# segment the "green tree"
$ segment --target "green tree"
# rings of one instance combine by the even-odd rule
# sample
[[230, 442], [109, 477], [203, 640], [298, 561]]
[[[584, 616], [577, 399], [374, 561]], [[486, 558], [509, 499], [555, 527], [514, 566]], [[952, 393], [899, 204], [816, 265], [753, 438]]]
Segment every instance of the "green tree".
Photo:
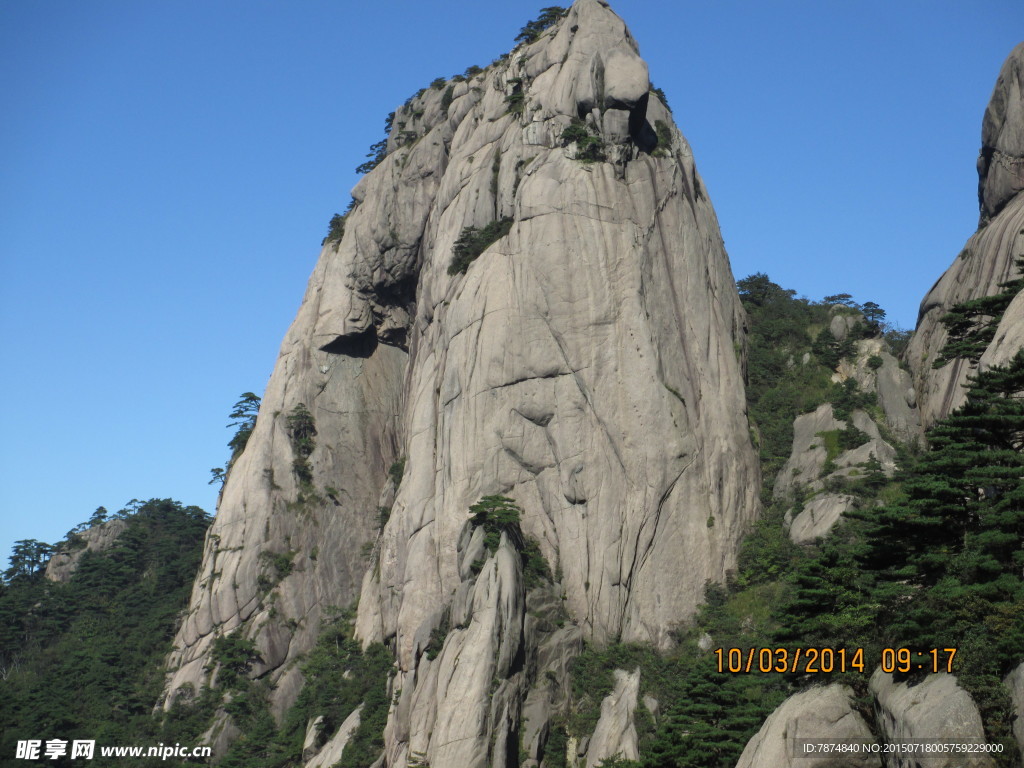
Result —
[[556, 23], [568, 13], [568, 9], [556, 6], [542, 8], [538, 18], [528, 22], [520, 31], [514, 41], [521, 42], [532, 43], [539, 37], [541, 33]]
[[244, 392], [235, 404], [229, 418], [234, 420], [227, 425], [228, 428], [237, 427], [236, 432], [228, 443], [231, 453], [229, 468], [231, 464], [244, 449], [255, 427], [261, 401], [260, 397], [251, 392]]
[[485, 544], [492, 552], [497, 550], [502, 532], [506, 533], [515, 547], [522, 549], [523, 543], [523, 538], [519, 525], [521, 510], [511, 498], [498, 495], [490, 495], [481, 498], [478, 502], [471, 506], [469, 511], [473, 514], [469, 521], [475, 526], [483, 526], [485, 533]]
[[108, 518], [109, 514], [106, 508], [100, 505], [92, 514], [87, 523], [88, 528], [103, 524]]
[[9, 567], [4, 573], [4, 578], [9, 582], [19, 579], [33, 579], [39, 575], [54, 550], [52, 545], [33, 539], [15, 541], [9, 560]]
[[865, 318], [871, 326], [876, 327], [884, 320], [886, 313], [877, 303], [869, 301], [864, 303], [861, 308]]

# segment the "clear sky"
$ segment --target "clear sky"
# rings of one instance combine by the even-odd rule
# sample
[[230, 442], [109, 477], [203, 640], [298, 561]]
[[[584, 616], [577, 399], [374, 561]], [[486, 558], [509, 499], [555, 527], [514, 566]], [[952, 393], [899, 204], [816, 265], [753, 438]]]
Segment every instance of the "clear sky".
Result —
[[[517, 30], [547, 2], [435, 0], [372, 3], [250, 0], [139, 2], [135, 0], [0, 2], [0, 326], [4, 347], [0, 400], [6, 404], [0, 436], [0, 566], [15, 539], [57, 540], [101, 504], [114, 511], [132, 498], [170, 497], [214, 511], [215, 494], [208, 471], [226, 460], [227, 414], [242, 391], [262, 392], [318, 254], [330, 215], [343, 209], [368, 146], [381, 137], [385, 115], [434, 78], [482, 65], [511, 48]], [[812, 299], [840, 291], [880, 303], [902, 327], [913, 327], [921, 297], [956, 255], [977, 224], [976, 171], [981, 118], [1003, 59], [1024, 34], [1024, 6], [1019, 0], [802, 2], [620, 0], [612, 5], [628, 24], [690, 143], [720, 221], [736, 278], [758, 271]]]

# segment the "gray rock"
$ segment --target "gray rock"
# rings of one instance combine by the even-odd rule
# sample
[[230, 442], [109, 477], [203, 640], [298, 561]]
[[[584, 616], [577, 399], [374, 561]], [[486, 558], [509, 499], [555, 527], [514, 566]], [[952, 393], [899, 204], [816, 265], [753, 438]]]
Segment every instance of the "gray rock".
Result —
[[303, 761], [306, 762], [316, 755], [319, 750], [319, 746], [321, 739], [321, 728], [325, 717], [321, 715], [308, 720], [304, 738], [301, 756]]
[[844, 429], [846, 424], [834, 418], [831, 404], [826, 403], [818, 407], [815, 411], [797, 417], [794, 423], [794, 431], [793, 444], [790, 457], [779, 472], [773, 491], [775, 498], [783, 498], [791, 493], [799, 484], [820, 488], [820, 474], [828, 455], [824, 442], [819, 433]]
[[1024, 663], [1020, 663], [1003, 681], [1010, 695], [1016, 717], [1012, 728], [1014, 736], [1020, 751], [1024, 756]]
[[642, 698], [642, 701], [645, 707], [651, 715], [656, 723], [659, 718], [661, 713], [660, 706], [660, 702], [654, 697], [649, 694], [645, 694]]
[[[847, 422], [835, 419], [831, 404], [825, 403], [813, 412], [799, 416], [794, 422], [794, 438], [790, 457], [779, 472], [773, 491], [775, 498], [785, 498], [801, 487], [817, 492], [821, 491], [829, 480], [854, 477], [862, 471], [861, 465], [873, 459], [879, 462], [884, 473], [891, 476], [895, 470], [895, 449], [883, 439], [874, 421], [863, 411], [853, 411], [850, 418], [854, 426], [869, 438], [864, 444], [836, 455], [833, 460], [836, 469], [824, 476], [828, 455], [825, 433], [846, 429]], [[816, 515], [824, 511], [824, 507], [816, 510]], [[842, 372], [836, 376], [848, 375]]]
[[[385, 764], [402, 765], [421, 754], [433, 765], [503, 767], [501, 744], [517, 736], [529, 700], [530, 742], [537, 742], [566, 697], [565, 668], [584, 640], [673, 644], [671, 631], [702, 603], [705, 581], [722, 581], [736, 560], [738, 542], [758, 513], [759, 468], [749, 437], [743, 393], [743, 318], [714, 213], [686, 143], [659, 102], [645, 98], [649, 85], [633, 39], [619, 18], [598, 0], [576, 0], [565, 19], [480, 77], [442, 114], [442, 92], [431, 88], [398, 111], [386, 158], [355, 187], [342, 242], [326, 244], [270, 381], [255, 431], [228, 478], [187, 616], [175, 644], [165, 706], [181, 684], [201, 687], [215, 633], [237, 628], [256, 641], [265, 661], [256, 672], [287, 686], [272, 694], [275, 713], [295, 696], [292, 662], [314, 645], [324, 607], [359, 601], [356, 631], [362, 642], [387, 641], [396, 653], [395, 700], [385, 732]], [[523, 509], [521, 524], [554, 571], [560, 571], [559, 621], [529, 616], [518, 554], [505, 544], [493, 555], [467, 527], [469, 505], [491, 492], [512, 496]], [[603, 140], [614, 162], [580, 163], [557, 139], [581, 105], [595, 107], [615, 101]], [[318, 500], [299, 504], [286, 416], [302, 401], [316, 418], [317, 446], [310, 460]], [[463, 274], [449, 275], [453, 246], [466, 226], [481, 227], [502, 216], [514, 220], [510, 232], [487, 249]], [[375, 513], [391, 462], [408, 457], [386, 526], [378, 533]], [[673, 155], [655, 158], [644, 149], [654, 119], [672, 125]], [[266, 556], [295, 552], [290, 574], [267, 589]], [[452, 627], [436, 659], [423, 653], [425, 640], [447, 609]], [[506, 97], [513, 79], [522, 78], [524, 113], [509, 115]], [[547, 695], [528, 698], [548, 669], [555, 678]], [[405, 143], [399, 131], [415, 129], [417, 141]], [[512, 663], [523, 657], [534, 678]]]
[[[991, 367], [1006, 365], [1024, 346], [1024, 292], [1020, 292], [1011, 302], [1001, 319], [991, 343], [979, 360], [979, 370], [983, 371]], [[1020, 238], [1019, 252], [1024, 254], [1024, 234]]]
[[639, 759], [638, 738], [633, 719], [637, 704], [640, 679], [640, 669], [630, 673], [618, 669], [613, 672], [615, 683], [613, 691], [602, 701], [600, 717], [589, 743], [586, 754], [586, 768], [593, 768], [608, 758], [618, 756], [630, 760]]
[[[906, 359], [913, 374], [922, 424], [926, 429], [964, 403], [966, 392], [963, 385], [974, 370], [966, 361], [956, 360], [935, 370], [932, 365], [947, 342], [947, 335], [941, 319], [953, 305], [1000, 292], [999, 284], [1017, 276], [1014, 259], [1024, 245], [1024, 195], [1017, 195], [991, 221], [968, 240], [962, 252], [923, 299], [919, 312], [917, 328], [907, 350]], [[996, 333], [1003, 336], [1020, 334], [1014, 318], [1019, 317], [1020, 305]]]
[[[1022, 68], [1024, 64], [1024, 43], [1014, 48], [1003, 67], [984, 116], [982, 131], [982, 151], [978, 162], [981, 223], [978, 230], [967, 242], [960, 254], [924, 298], [920, 307], [916, 331], [907, 350], [906, 359], [913, 373], [923, 427], [927, 428], [963, 404], [966, 394], [963, 385], [974, 370], [967, 361], [951, 361], [937, 370], [932, 367], [948, 339], [941, 319], [953, 305], [1000, 292], [999, 284], [1018, 276], [1014, 261], [1024, 246], [1024, 196], [1020, 192], [1024, 183], [1024, 99], [1022, 95]], [[1004, 319], [997, 331], [999, 341], [987, 364], [1012, 356], [1020, 347], [1020, 322], [1024, 309], [1019, 304]]]
[[837, 308], [833, 307], [833, 316], [829, 327], [831, 335], [838, 341], [844, 341], [847, 337], [852, 329], [859, 323], [863, 323], [864, 319], [863, 315], [846, 312], [837, 312]]
[[839, 494], [823, 494], [814, 497], [805, 504], [801, 512], [791, 519], [789, 526], [789, 536], [794, 543], [800, 544], [809, 543], [826, 535], [839, 520], [843, 513], [852, 507], [855, 502], [855, 497]]
[[983, 219], [997, 215], [1004, 205], [1024, 188], [1024, 42], [1014, 48], [1003, 65], [985, 113], [982, 125], [982, 147], [978, 162], [979, 184], [979, 197]]
[[650, 91], [650, 84], [647, 65], [635, 52], [623, 47], [616, 47], [609, 52], [605, 60], [605, 106], [610, 109], [629, 111], [635, 107], [638, 103]]
[[878, 755], [862, 754], [824, 755], [807, 756], [794, 750], [793, 739], [848, 740], [869, 743], [876, 743], [867, 724], [853, 706], [853, 690], [847, 686], [833, 685], [811, 688], [789, 697], [770, 715], [759, 731], [747, 744], [735, 768], [880, 768], [882, 762]]
[[47, 580], [58, 582], [68, 582], [76, 570], [83, 555], [87, 552], [102, 552], [109, 548], [126, 529], [128, 523], [122, 519], [116, 518], [87, 529], [76, 535], [78, 540], [85, 545], [60, 547], [51, 557], [47, 564], [44, 575]]
[[916, 405], [916, 395], [910, 373], [900, 367], [898, 361], [888, 351], [880, 350], [878, 355], [884, 363], [875, 373], [874, 387], [877, 394], [879, 403], [885, 414], [887, 424], [897, 439], [906, 444], [918, 443], [924, 438]]
[[[986, 740], [978, 708], [968, 693], [958, 686], [955, 676], [944, 673], [930, 675], [918, 683], [894, 683], [892, 674], [883, 673], [879, 667], [871, 677], [869, 688], [876, 700], [876, 722], [884, 740], [927, 740], [942, 738], [954, 743], [985, 744]], [[888, 761], [887, 768], [958, 768], [964, 764], [963, 756], [949, 754], [929, 759], [894, 757]], [[994, 768], [995, 762], [981, 755], [970, 764], [975, 768]]]
[[[344, 749], [351, 739], [352, 735], [361, 723], [361, 712], [364, 705], [360, 704], [356, 709], [349, 714], [339, 727], [337, 731], [312, 759], [308, 759], [303, 768], [329, 768], [337, 763], [342, 758]], [[310, 736], [307, 731], [307, 742]]]
[[214, 716], [213, 721], [210, 726], [200, 737], [200, 743], [211, 748], [214, 761], [221, 758], [227, 753], [232, 743], [241, 735], [241, 731], [234, 723], [231, 717], [224, 710], [218, 710]]

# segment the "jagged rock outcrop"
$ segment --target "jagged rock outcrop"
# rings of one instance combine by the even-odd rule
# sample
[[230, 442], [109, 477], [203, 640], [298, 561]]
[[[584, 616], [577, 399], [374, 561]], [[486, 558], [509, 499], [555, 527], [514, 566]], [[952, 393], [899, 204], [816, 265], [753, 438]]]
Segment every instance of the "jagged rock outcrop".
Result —
[[[1024, 42], [1014, 48], [1002, 68], [983, 120], [981, 154], [978, 161], [981, 222], [978, 231], [969, 239], [957, 258], [921, 302], [916, 330], [905, 357], [913, 372], [923, 424], [926, 428], [963, 404], [966, 395], [962, 385], [973, 368], [966, 360], [956, 360], [936, 369], [932, 368], [947, 340], [947, 333], [940, 319], [957, 303], [999, 293], [999, 284], [1019, 275], [1013, 261], [1024, 255], [1024, 140], [1024, 80], [1021, 75], [1024, 64], [1024, 47]], [[1013, 314], [1007, 312], [996, 336], [1003, 338], [1001, 360], [1010, 358], [1019, 348], [1021, 307], [1018, 303]]]
[[125, 530], [128, 524], [125, 519], [115, 518], [75, 534], [73, 543], [63, 546], [53, 553], [45, 568], [45, 577], [49, 580], [59, 582], [68, 582], [77, 568], [82, 556], [87, 552], [101, 552], [109, 548]]
[[747, 744], [735, 768], [857, 768], [880, 768], [882, 761], [878, 755], [864, 753], [805, 754], [795, 750], [797, 740], [846, 740], [873, 745], [876, 741], [864, 719], [853, 707], [853, 690], [847, 686], [835, 684], [824, 687], [809, 688], [788, 698], [770, 715], [761, 728]]
[[812, 497], [795, 516], [787, 512], [786, 522], [789, 527], [789, 536], [794, 543], [801, 544], [812, 543], [816, 538], [824, 537], [839, 520], [843, 514], [854, 506], [856, 502], [855, 497], [844, 494], [825, 493]]
[[982, 122], [982, 147], [978, 161], [979, 183], [979, 199], [983, 221], [996, 216], [1008, 202], [1024, 189], [1024, 42], [1015, 47], [1002, 67]]
[[[344, 750], [361, 721], [362, 706], [355, 709], [342, 723], [337, 731], [323, 747], [306, 761], [305, 768], [332, 768], [342, 757]], [[307, 733], [306, 743], [309, 743], [311, 734]], [[311, 725], [315, 729], [316, 723]]]
[[852, 377], [857, 383], [861, 392], [875, 393], [885, 418], [884, 423], [896, 439], [905, 444], [918, 443], [923, 436], [912, 378], [908, 370], [901, 367], [899, 361], [892, 355], [882, 337], [857, 340], [855, 357], [842, 360], [833, 380], [842, 381]]
[[[978, 708], [971, 696], [957, 684], [956, 676], [943, 673], [929, 675], [920, 681], [895, 683], [892, 674], [884, 673], [879, 667], [872, 676], [869, 687], [876, 701], [876, 719], [882, 738], [887, 741], [944, 739], [950, 743], [971, 744], [987, 744]], [[955, 768], [964, 764], [963, 755], [947, 754], [922, 760], [920, 756], [893, 756], [888, 759], [888, 768], [913, 768], [918, 765], [934, 768]], [[972, 755], [971, 765], [977, 768], [989, 768], [996, 763], [984, 754]]]
[[[720, 581], [734, 564], [739, 538], [757, 514], [759, 478], [743, 398], [744, 319], [715, 217], [689, 147], [649, 84], [647, 69], [625, 25], [602, 0], [577, 0], [562, 20], [481, 73], [418, 93], [395, 114], [385, 157], [356, 187], [342, 238], [326, 244], [274, 371], [250, 443], [231, 469], [186, 620], [177, 638], [165, 705], [182, 684], [202, 682], [215, 636], [237, 628], [256, 641], [262, 663], [253, 671], [275, 682], [275, 714], [296, 696], [301, 674], [289, 662], [312, 646], [323, 607], [350, 603], [362, 578], [356, 629], [364, 644], [382, 640], [394, 650], [396, 666], [383, 765], [507, 766], [542, 757], [551, 718], [567, 701], [566, 667], [584, 639], [600, 644], [616, 639], [669, 647], [672, 629], [695, 611], [707, 580]], [[501, 493], [520, 505], [523, 540], [506, 532], [495, 549], [469, 521], [468, 507], [484, 495]], [[450, 268], [455, 243], [465, 241], [470, 227], [498, 234], [463, 274]], [[377, 508], [389, 464], [406, 458], [388, 521], [377, 537]], [[528, 590], [521, 549], [532, 539], [553, 575]], [[292, 418], [302, 402], [315, 422], [315, 447], [307, 454]]]
[[849, 423], [864, 434], [864, 442], [858, 446], [843, 450], [836, 446], [837, 434], [847, 428], [848, 421], [835, 419], [832, 403], [824, 403], [813, 412], [798, 416], [794, 422], [794, 438], [790, 457], [779, 472], [773, 492], [776, 498], [784, 498], [800, 486], [814, 492], [822, 491], [830, 479], [850, 477], [864, 463], [874, 458], [879, 462], [882, 471], [890, 476], [895, 469], [895, 449], [883, 439], [876, 424], [864, 411], [854, 410], [850, 415]]
[[637, 705], [640, 681], [640, 670], [636, 669], [631, 673], [621, 670], [614, 670], [614, 690], [602, 701], [600, 717], [588, 745], [585, 768], [595, 768], [608, 759], [616, 756], [630, 760], [639, 759], [638, 737], [634, 722], [634, 715]]

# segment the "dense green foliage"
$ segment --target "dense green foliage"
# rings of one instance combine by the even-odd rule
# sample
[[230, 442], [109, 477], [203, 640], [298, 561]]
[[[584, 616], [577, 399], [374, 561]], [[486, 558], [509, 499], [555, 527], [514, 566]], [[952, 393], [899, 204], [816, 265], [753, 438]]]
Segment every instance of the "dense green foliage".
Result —
[[169, 650], [178, 614], [185, 606], [201, 559], [202, 541], [211, 519], [203, 510], [165, 499], [154, 499], [116, 513], [127, 522], [125, 530], [107, 551], [82, 553], [75, 574], [66, 584], [45, 580], [38, 561], [28, 568], [18, 554], [0, 589], [0, 746], [0, 754], [10, 758], [15, 754], [15, 740], [28, 738], [93, 739], [104, 745], [157, 743], [165, 732], [151, 713], [163, 686], [163, 663]]
[[592, 132], [585, 122], [577, 118], [573, 118], [571, 123], [562, 133], [560, 137], [566, 146], [572, 143], [576, 143], [576, 150], [575, 159], [587, 163], [606, 161], [605, 148], [603, 140]]
[[[597, 719], [601, 700], [612, 688], [611, 669], [641, 670], [641, 692], [657, 698], [661, 711], [656, 723], [640, 704], [636, 717], [641, 756], [640, 761], [610, 760], [605, 764], [646, 768], [698, 768], [734, 765], [747, 741], [784, 697], [813, 683], [838, 682], [853, 686], [860, 714], [876, 728], [866, 685], [884, 647], [915, 649], [958, 647], [952, 670], [978, 703], [989, 740], [1005, 745], [998, 765], [1020, 765], [1010, 732], [1011, 706], [1000, 679], [1021, 661], [1024, 633], [1024, 351], [1007, 368], [989, 370], [971, 380], [967, 405], [932, 428], [928, 450], [919, 454], [899, 448], [902, 471], [888, 479], [873, 459], [833, 489], [854, 495], [855, 506], [825, 539], [800, 547], [790, 540], [783, 521], [787, 511], [800, 509], [808, 491], [798, 490], [795, 498], [775, 499], [765, 489], [766, 509], [742, 543], [737, 569], [725, 586], [708, 586], [707, 602], [693, 623], [679, 628], [677, 648], [664, 656], [643, 647], [614, 645], [605, 649], [588, 647], [574, 663], [572, 709], [568, 720], [554, 725], [549, 750], [564, 750], [568, 735], [589, 735]], [[794, 417], [830, 401], [838, 419], [847, 419], [855, 408], [880, 416], [872, 395], [860, 391], [852, 379], [839, 386], [828, 380], [834, 366], [854, 353], [856, 338], [884, 334], [887, 341], [905, 342], [906, 334], [886, 328], [881, 307], [855, 304], [847, 293], [829, 297], [819, 304], [799, 298], [759, 274], [739, 281], [740, 294], [750, 318], [749, 410], [760, 431], [762, 465], [768, 487], [790, 450]], [[864, 650], [864, 670], [810, 674], [718, 674], [715, 654], [698, 650], [697, 638], [707, 631], [714, 648], [810, 647]], [[846, 428], [818, 434], [831, 460], [867, 439], [848, 422]], [[867, 310], [863, 321], [841, 345], [825, 334], [833, 314]], [[553, 765], [564, 765], [562, 756], [550, 752]]]
[[[829, 340], [830, 307], [826, 304], [816, 304], [795, 296], [795, 291], [783, 289], [761, 272], [738, 281], [739, 295], [751, 321], [747, 360], [747, 399], [750, 418], [757, 431], [763, 473], [767, 483], [772, 481], [791, 451], [793, 420], [799, 415], [810, 411], [827, 400], [832, 389], [830, 377], [838, 356], [852, 353], [852, 348], [839, 351]], [[802, 364], [803, 355], [810, 355], [812, 364]]]
[[218, 639], [214, 654], [218, 669], [217, 692], [228, 695], [227, 708], [242, 733], [220, 764], [226, 768], [292, 768], [301, 764], [301, 753], [308, 723], [315, 717], [324, 717], [318, 732], [321, 743], [332, 736], [345, 719], [361, 705], [360, 722], [339, 763], [340, 768], [364, 768], [376, 760], [383, 748], [383, 731], [390, 702], [386, 691], [392, 664], [391, 654], [380, 644], [372, 645], [364, 651], [352, 635], [353, 612], [328, 609], [316, 644], [300, 665], [306, 681], [294, 705], [285, 713], [281, 726], [277, 727], [269, 711], [266, 685], [243, 676], [227, 677], [225, 673], [233, 669], [241, 671], [256, 660], [251, 642], [234, 638], [237, 634]]
[[287, 429], [293, 456], [292, 470], [300, 486], [300, 503], [306, 499], [314, 495], [312, 469], [309, 459], [316, 445], [315, 437], [317, 433], [314, 420], [312, 415], [304, 403], [298, 403], [287, 416]]
[[[470, 524], [483, 528], [485, 548], [492, 553], [497, 551], [503, 534], [521, 555], [527, 589], [552, 580], [550, 570], [537, 542], [523, 534], [520, 524], [522, 511], [511, 498], [498, 495], [484, 496], [470, 508], [471, 515]], [[473, 564], [479, 567], [482, 563]]]
[[[999, 680], [1020, 662], [1024, 642], [1024, 469], [1024, 351], [1005, 368], [993, 368], [971, 380], [967, 404], [931, 429], [929, 450], [902, 473], [897, 499], [883, 506], [867, 505], [847, 514], [850, 519], [797, 568], [790, 579], [792, 592], [780, 612], [781, 641], [826, 647], [865, 647], [869, 658], [877, 659], [881, 648], [958, 648], [952, 669], [980, 706], [989, 740], [1006, 744], [1008, 756], [1014, 754], [1009, 734], [1010, 702]], [[853, 675], [849, 682], [864, 691], [864, 678]]]
[[453, 256], [452, 261], [448, 268], [448, 274], [453, 275], [466, 272], [470, 264], [474, 261], [491, 245], [509, 233], [513, 223], [512, 218], [503, 218], [492, 222], [479, 229], [472, 226], [464, 228], [453, 247]]
[[714, 638], [715, 646], [746, 648], [765, 645], [771, 641], [773, 626], [768, 605], [778, 598], [779, 586], [771, 583], [728, 594], [724, 588], [708, 586], [707, 602], [692, 627], [680, 633], [678, 648], [667, 654], [659, 654], [648, 646], [615, 644], [603, 650], [588, 646], [572, 665], [573, 709], [565, 728], [569, 734], [582, 736], [591, 734], [599, 716], [601, 700], [613, 690], [613, 669], [640, 670], [641, 692], [658, 700], [660, 711], [657, 721], [641, 702], [635, 716], [641, 759], [634, 762], [621, 761], [612, 765], [653, 768], [733, 766], [747, 741], [759, 729], [764, 720], [791, 690], [786, 681], [778, 675], [740, 675], [717, 673], [714, 654], [697, 650], [696, 639], [705, 632]]

